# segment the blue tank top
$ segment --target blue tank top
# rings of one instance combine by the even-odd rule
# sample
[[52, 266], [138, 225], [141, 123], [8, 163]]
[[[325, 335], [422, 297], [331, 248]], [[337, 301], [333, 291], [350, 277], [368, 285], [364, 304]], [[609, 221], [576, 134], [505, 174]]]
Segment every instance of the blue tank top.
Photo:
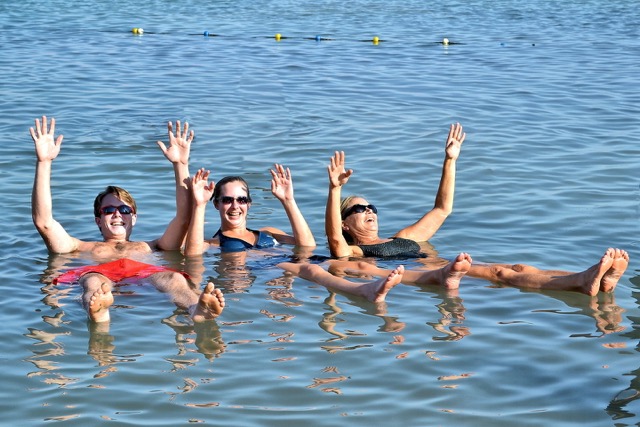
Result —
[[258, 235], [257, 243], [254, 245], [238, 238], [225, 236], [220, 229], [214, 234], [213, 238], [218, 237], [221, 251], [224, 252], [237, 252], [244, 251], [248, 249], [258, 249], [274, 247], [277, 243], [276, 239], [272, 236], [266, 233], [249, 229], [253, 233]]

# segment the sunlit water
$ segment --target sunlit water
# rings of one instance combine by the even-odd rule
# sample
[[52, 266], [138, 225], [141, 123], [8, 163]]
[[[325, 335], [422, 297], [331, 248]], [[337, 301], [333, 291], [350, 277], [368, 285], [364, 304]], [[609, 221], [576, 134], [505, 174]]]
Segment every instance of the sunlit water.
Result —
[[[81, 426], [110, 422], [115, 425], [307, 425], [628, 426], [640, 422], [638, 334], [639, 237], [639, 21], [636, 1], [452, 1], [442, 4], [419, 1], [213, 2], [144, 0], [135, 2], [11, 1], [0, 3], [0, 130], [3, 137], [0, 177], [2, 195], [3, 277], [0, 411], [4, 425], [38, 425], [51, 420]], [[465, 278], [457, 295], [431, 288], [396, 287], [388, 297], [385, 311], [297, 278], [286, 277], [275, 265], [290, 255], [288, 250], [252, 255], [243, 263], [221, 259], [216, 250], [205, 255], [203, 280], [214, 279], [226, 292], [228, 308], [214, 325], [196, 329], [160, 294], [146, 285], [121, 288], [108, 330], [87, 324], [76, 287], [47, 285], [53, 274], [89, 261], [71, 257], [50, 257], [30, 220], [30, 198], [35, 159], [27, 128], [43, 113], [55, 117], [66, 139], [53, 168], [54, 215], [72, 235], [88, 240], [99, 239], [90, 208], [95, 194], [108, 184], [122, 185], [134, 194], [140, 208], [134, 239], [155, 239], [174, 214], [172, 171], [154, 141], [166, 139], [166, 121], [188, 120], [196, 134], [190, 168], [207, 167], [216, 179], [231, 173], [247, 177], [254, 191], [251, 225], [290, 229], [282, 209], [269, 192], [269, 167], [276, 161], [292, 167], [297, 199], [320, 243], [316, 255], [329, 255], [322, 235], [328, 159], [334, 150], [345, 150], [354, 174], [346, 191], [365, 195], [378, 206], [383, 235], [390, 235], [431, 208], [438, 182], [448, 124], [460, 120], [468, 134], [458, 166], [455, 211], [430, 243], [445, 259], [467, 250], [477, 261], [524, 262], [544, 268], [581, 270], [595, 263], [608, 246], [626, 248], [633, 260], [613, 296], [594, 299], [568, 292], [529, 292]], [[184, 262], [179, 254], [163, 254], [155, 262], [179, 266]], [[219, 223], [210, 207], [206, 232], [212, 235]], [[131, 34], [134, 27], [145, 28], [142, 37]], [[444, 37], [460, 44], [440, 45]]]

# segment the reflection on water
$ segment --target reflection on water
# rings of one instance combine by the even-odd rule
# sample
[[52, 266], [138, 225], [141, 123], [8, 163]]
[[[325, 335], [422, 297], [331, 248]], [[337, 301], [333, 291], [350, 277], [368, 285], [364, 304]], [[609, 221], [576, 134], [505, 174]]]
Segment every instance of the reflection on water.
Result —
[[[640, 367], [624, 374], [624, 376], [630, 378], [628, 387], [616, 394], [607, 407], [607, 412], [611, 415], [614, 420], [636, 417], [640, 412]], [[632, 342], [636, 342], [636, 347], [628, 351], [640, 352], [640, 316], [628, 316], [633, 323], [630, 330], [628, 332], [621, 334], [621, 337], [627, 338]], [[631, 294], [640, 308], [640, 291], [633, 291]], [[630, 280], [636, 286], [640, 287], [640, 276], [636, 276]]]

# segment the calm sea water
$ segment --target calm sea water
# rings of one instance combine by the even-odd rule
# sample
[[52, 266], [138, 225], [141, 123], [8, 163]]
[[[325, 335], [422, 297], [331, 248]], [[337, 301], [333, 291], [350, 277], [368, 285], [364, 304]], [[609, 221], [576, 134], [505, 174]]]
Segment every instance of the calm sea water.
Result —
[[[393, 1], [124, 1], [8, 1], [0, 3], [0, 131], [3, 136], [0, 177], [3, 205], [2, 293], [0, 418], [3, 425], [38, 425], [54, 421], [69, 425], [308, 425], [625, 426], [640, 424], [639, 202], [640, 22], [636, 1]], [[174, 213], [172, 172], [154, 142], [166, 138], [166, 121], [187, 120], [196, 132], [191, 165], [211, 169], [215, 178], [230, 174], [246, 175], [255, 192], [250, 225], [288, 228], [286, 218], [269, 191], [269, 167], [276, 161], [292, 167], [298, 201], [321, 244], [316, 254], [329, 255], [322, 236], [327, 162], [334, 149], [346, 150], [348, 163], [355, 171], [347, 192], [364, 194], [379, 207], [383, 235], [390, 235], [431, 208], [438, 182], [448, 124], [460, 120], [468, 134], [458, 166], [455, 212], [430, 242], [443, 258], [467, 250], [477, 261], [524, 262], [545, 268], [580, 270], [594, 264], [608, 246], [625, 248], [633, 258], [614, 295], [593, 299], [567, 292], [529, 292], [465, 278], [458, 293], [448, 295], [435, 288], [396, 287], [389, 296], [385, 312], [300, 279], [285, 277], [274, 265], [289, 253], [252, 254], [244, 261], [222, 259], [215, 250], [205, 255], [203, 277], [217, 281], [227, 294], [228, 308], [213, 327], [194, 329], [163, 296], [146, 286], [123, 287], [113, 308], [110, 328], [97, 329], [87, 324], [76, 287], [48, 285], [52, 275], [88, 260], [48, 255], [29, 218], [35, 156], [27, 129], [42, 113], [56, 118], [65, 143], [53, 169], [54, 214], [70, 233], [84, 239], [99, 239], [90, 208], [96, 193], [108, 184], [123, 185], [135, 195], [140, 209], [134, 239], [155, 239]], [[174, 265], [184, 263], [179, 254], [162, 254], [156, 262]], [[206, 233], [214, 233], [218, 223], [210, 208]], [[131, 34], [134, 27], [145, 28], [142, 37]], [[444, 36], [460, 44], [439, 45]]]

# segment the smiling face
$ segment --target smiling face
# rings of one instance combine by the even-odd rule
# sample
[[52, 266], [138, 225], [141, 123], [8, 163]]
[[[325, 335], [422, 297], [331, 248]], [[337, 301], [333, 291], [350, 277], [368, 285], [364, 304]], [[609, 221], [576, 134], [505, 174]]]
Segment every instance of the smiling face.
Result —
[[[378, 221], [377, 214], [373, 212], [369, 207], [360, 212], [353, 212], [343, 218], [342, 223], [342, 229], [357, 241], [363, 241], [362, 237], [366, 236], [369, 238], [373, 237], [377, 238], [378, 228]], [[349, 212], [354, 205], [368, 206], [370, 204], [365, 198], [355, 196], [344, 200], [341, 210], [342, 216]]]
[[[133, 207], [113, 194], [107, 194], [101, 200], [99, 212], [99, 216], [96, 216], [95, 220], [105, 241], [128, 241], [137, 219], [137, 216]], [[120, 206], [121, 206], [128, 206], [131, 213], [122, 213], [121, 211], [128, 211]], [[108, 209], [106, 213], [104, 209], [110, 207], [120, 208], [120, 209]]]
[[230, 181], [219, 187], [219, 191], [214, 198], [214, 205], [219, 212], [221, 221], [221, 228], [224, 230], [235, 228], [246, 228], [247, 216], [249, 209], [251, 205], [248, 190], [245, 183], [240, 181]]

